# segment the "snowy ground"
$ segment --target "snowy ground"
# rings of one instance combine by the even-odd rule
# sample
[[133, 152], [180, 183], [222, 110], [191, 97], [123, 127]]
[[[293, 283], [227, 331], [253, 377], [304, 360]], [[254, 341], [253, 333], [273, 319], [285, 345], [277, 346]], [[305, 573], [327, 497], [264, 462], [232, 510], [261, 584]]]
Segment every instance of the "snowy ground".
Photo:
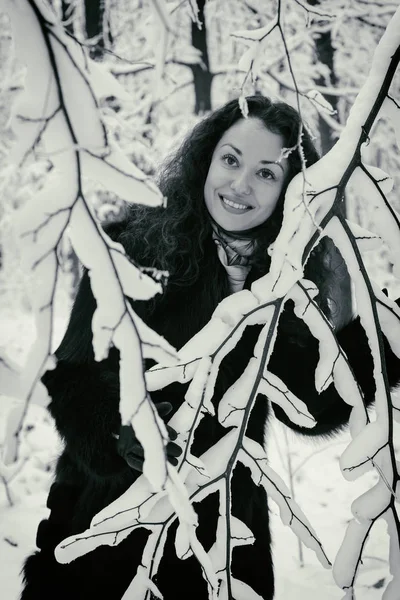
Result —
[[[352, 500], [364, 490], [368, 484], [377, 479], [371, 472], [360, 481], [349, 483], [344, 480], [339, 469], [338, 458], [345, 446], [348, 436], [342, 435], [330, 441], [318, 442], [301, 439], [292, 432], [285, 436], [284, 427], [276, 424], [270, 437], [269, 453], [271, 464], [288, 484], [287, 457], [287, 447], [291, 457], [296, 499], [318, 533], [328, 555], [332, 561], [343, 538], [346, 526], [351, 516], [350, 508]], [[9, 486], [13, 507], [9, 503], [5, 488], [0, 481], [0, 587], [2, 600], [18, 600], [20, 590], [20, 571], [24, 558], [35, 549], [35, 535], [37, 524], [48, 512], [45, 506], [47, 493], [51, 480], [51, 473], [60, 445], [52, 424], [44, 409], [32, 405], [26, 421], [22, 454], [25, 460], [22, 467]], [[335, 600], [343, 597], [343, 593], [336, 587], [330, 570], [325, 570], [319, 563], [312, 552], [302, 547], [304, 566], [300, 566], [298, 541], [289, 528], [282, 525], [277, 506], [271, 502], [272, 523], [277, 600]], [[375, 528], [372, 537], [365, 550], [365, 558], [359, 579], [357, 599], [365, 600], [381, 600], [385, 585], [390, 577], [386, 560], [388, 542], [385, 523], [380, 523]], [[33, 330], [29, 319], [17, 322], [18, 342], [15, 347], [16, 357], [26, 353], [26, 339]], [[9, 399], [1, 398], [0, 407], [0, 421], [2, 434], [10, 404]]]
[[[290, 431], [289, 438], [292, 467], [295, 473], [294, 480], [295, 497], [317, 532], [329, 558], [332, 562], [343, 539], [347, 524], [351, 518], [351, 502], [377, 480], [377, 474], [369, 473], [359, 481], [350, 483], [345, 481], [341, 475], [338, 458], [349, 440], [349, 435], [344, 434], [326, 442], [304, 441]], [[330, 570], [325, 570], [318, 562], [313, 552], [302, 546], [305, 567], [300, 566], [298, 541], [288, 527], [284, 527], [280, 520], [277, 507], [271, 502], [270, 507], [273, 516], [273, 532], [277, 596], [277, 600], [321, 600], [334, 600], [343, 598], [343, 593], [335, 584]], [[376, 600], [382, 598], [383, 588], [390, 578], [387, 562], [388, 537], [386, 531], [386, 524], [382, 522], [377, 524], [365, 550], [365, 559], [358, 578], [357, 597], [361, 600]], [[281, 452], [277, 450], [276, 438], [282, 440], [284, 427], [279, 424], [269, 454], [272, 465], [288, 483], [287, 471], [282, 466], [281, 454], [285, 447], [281, 444]], [[296, 471], [297, 466], [305, 464]]]

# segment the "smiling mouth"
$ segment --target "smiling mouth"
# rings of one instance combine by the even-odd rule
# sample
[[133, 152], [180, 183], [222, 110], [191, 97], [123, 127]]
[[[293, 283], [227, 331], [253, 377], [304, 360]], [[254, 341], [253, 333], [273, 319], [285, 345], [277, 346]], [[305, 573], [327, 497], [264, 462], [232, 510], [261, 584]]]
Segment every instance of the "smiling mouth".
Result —
[[241, 204], [228, 199], [219, 193], [218, 195], [223, 204], [231, 208], [244, 212], [252, 209], [254, 207], [247, 205]]

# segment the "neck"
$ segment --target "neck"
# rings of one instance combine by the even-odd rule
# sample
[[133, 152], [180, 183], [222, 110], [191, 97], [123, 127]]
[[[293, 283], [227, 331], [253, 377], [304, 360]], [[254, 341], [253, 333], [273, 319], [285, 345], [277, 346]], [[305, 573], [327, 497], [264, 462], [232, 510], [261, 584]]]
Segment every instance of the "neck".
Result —
[[262, 228], [265, 227], [265, 223], [245, 230], [233, 231], [227, 230], [221, 226], [210, 216], [210, 219], [214, 229], [219, 232], [234, 239], [246, 239], [250, 240], [257, 236], [257, 235]]

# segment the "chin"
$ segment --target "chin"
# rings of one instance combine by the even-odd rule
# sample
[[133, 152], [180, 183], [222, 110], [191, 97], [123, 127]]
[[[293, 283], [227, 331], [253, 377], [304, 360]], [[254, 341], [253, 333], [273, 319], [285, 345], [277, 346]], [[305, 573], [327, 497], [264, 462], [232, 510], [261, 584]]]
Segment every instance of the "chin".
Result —
[[252, 228], [257, 226], [259, 224], [252, 221], [248, 221], [244, 222], [234, 218], [223, 218], [219, 215], [213, 217], [215, 221], [219, 226], [228, 231], [236, 232], [245, 231]]
[[223, 228], [227, 230], [238, 231], [242, 229], [246, 229], [247, 227], [239, 217], [232, 216], [228, 214], [220, 212], [219, 210], [215, 210], [213, 215], [211, 212], [211, 215], [215, 222]]

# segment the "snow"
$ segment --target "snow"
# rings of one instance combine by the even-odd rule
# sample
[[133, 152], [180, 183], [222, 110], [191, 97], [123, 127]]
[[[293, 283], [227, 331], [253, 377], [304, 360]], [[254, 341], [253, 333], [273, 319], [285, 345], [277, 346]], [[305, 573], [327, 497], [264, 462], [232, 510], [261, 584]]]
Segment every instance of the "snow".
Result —
[[[10, 507], [7, 499], [4, 484], [0, 489], [0, 562], [2, 566], [0, 570], [0, 586], [3, 600], [12, 600], [17, 599], [20, 588], [20, 579], [19, 574], [24, 560], [35, 548], [35, 541], [37, 525], [49, 512], [46, 506], [47, 495], [51, 480], [51, 475], [60, 446], [60, 442], [52, 423], [44, 408], [32, 405], [29, 410], [25, 423], [24, 431], [25, 435], [21, 450], [22, 460], [22, 467], [9, 486], [14, 505]], [[12, 401], [2, 396], [0, 407], [1, 440], [4, 434], [5, 415]]]
[[[28, 459], [10, 486], [15, 504], [9, 507], [4, 486], [0, 486], [0, 586], [3, 600], [17, 600], [21, 589], [20, 573], [24, 559], [35, 549], [36, 528], [40, 520], [47, 517], [46, 500], [56, 456], [61, 446], [50, 419], [43, 407], [31, 405], [25, 426], [29, 429], [24, 438], [22, 456]], [[289, 430], [288, 439], [292, 461], [296, 499], [316, 531], [331, 561], [338, 550], [351, 516], [350, 507], [355, 498], [378, 481], [378, 475], [372, 471], [352, 483], [346, 482], [340, 472], [339, 457], [350, 440], [349, 432], [321, 442], [307, 440]], [[331, 572], [320, 565], [313, 551], [303, 547], [304, 567], [299, 566], [298, 541], [290, 529], [282, 524], [278, 509], [274, 503], [270, 503], [271, 524], [276, 582], [276, 600], [295, 598], [299, 600], [335, 600], [343, 597], [343, 592], [337, 588]], [[386, 586], [390, 577], [387, 559], [387, 525], [383, 520], [374, 526], [371, 538], [367, 544], [357, 586], [363, 600], [377, 600], [382, 598], [382, 587]], [[1, 328], [8, 342], [13, 339], [13, 358], [22, 361], [26, 355], [34, 332], [33, 319], [26, 313], [16, 319], [15, 314]], [[270, 466], [288, 483], [286, 451], [284, 444], [283, 425], [274, 421], [269, 437], [268, 453]], [[0, 442], [4, 433], [5, 416], [14, 402], [2, 396], [0, 406]], [[55, 337], [59, 341], [65, 326], [65, 317], [57, 322]]]
[[[353, 483], [347, 483], [340, 473], [339, 456], [351, 437], [346, 433], [324, 442], [306, 441], [290, 431], [289, 438], [294, 470], [311, 454], [311, 459], [295, 474], [296, 499], [304, 510], [323, 543], [329, 557], [332, 561], [340, 545], [348, 522], [351, 517], [350, 508], [352, 501], [367, 488], [367, 481], [372, 483], [378, 480], [374, 472]], [[35, 548], [36, 525], [49, 514], [45, 505], [52, 474], [39, 469], [32, 458], [18, 476], [13, 484], [16, 506], [8, 506], [4, 487], [0, 487], [0, 588], [2, 592], [2, 600], [17, 600], [21, 587], [19, 574], [23, 561]], [[299, 567], [297, 539], [288, 527], [283, 526], [275, 504], [270, 503], [276, 585], [276, 600], [286, 600], [293, 598], [297, 600], [335, 600], [343, 597], [343, 592], [336, 587], [330, 570], [325, 570], [319, 563], [312, 551], [303, 548], [305, 567]], [[387, 528], [385, 522], [379, 522], [374, 527], [372, 539], [368, 542], [357, 588], [363, 600], [379, 600], [382, 596], [381, 581], [385, 579], [384, 586], [388, 583], [389, 571], [385, 549], [387, 545]], [[43, 423], [44, 409], [33, 406], [31, 419], [35, 420], [36, 434], [33, 429], [30, 435], [40, 439], [40, 446], [51, 462], [56, 455], [57, 439], [50, 423]], [[281, 458], [282, 454], [283, 426], [275, 422], [268, 453], [271, 464], [283, 478], [287, 477]], [[0, 406], [0, 423], [4, 423], [6, 404], [3, 400]]]
[[[312, 457], [294, 475], [296, 501], [304, 510], [324, 546], [329, 558], [332, 562], [343, 539], [347, 525], [352, 517], [350, 509], [353, 500], [379, 479], [375, 473], [369, 473], [355, 482], [345, 483], [339, 467], [339, 456], [351, 439], [348, 432], [324, 442], [306, 441], [292, 432], [289, 433], [290, 449], [294, 471], [308, 455]], [[277, 595], [277, 600], [285, 600], [292, 598], [316, 600], [322, 598], [330, 600], [343, 598], [343, 593], [336, 585], [333, 579], [332, 571], [323, 569], [318, 563], [314, 553], [303, 547], [305, 565], [302, 569], [299, 565], [297, 541], [289, 527], [283, 527], [274, 505], [270, 503]], [[385, 587], [388, 581], [389, 571], [387, 560], [387, 530], [385, 522], [381, 521], [374, 525], [371, 538], [366, 544], [364, 563], [361, 567], [356, 587], [357, 596], [365, 600], [381, 599], [382, 591], [380, 587], [372, 587], [385, 577]], [[278, 424], [271, 438], [269, 455], [272, 466], [283, 476], [285, 472], [282, 465], [282, 449], [278, 451], [278, 443], [282, 445], [284, 425]]]
[[[26, 120], [16, 118], [15, 132], [28, 132], [24, 137], [25, 145], [20, 147], [21, 155], [27, 151], [45, 121], [46, 129], [42, 134], [47, 143], [47, 150], [61, 150], [53, 159], [68, 181], [73, 180], [76, 169], [75, 158], [81, 158], [85, 173], [106, 183], [122, 196], [136, 196], [138, 191], [146, 191], [147, 204], [160, 204], [163, 200], [142, 174], [112, 146], [106, 146], [105, 131], [102, 122], [95, 117], [97, 104], [86, 92], [87, 83], [92, 76], [76, 47], [56, 27], [50, 26], [47, 35], [59, 72], [70, 73], [70, 77], [61, 77], [61, 86], [56, 95], [54, 81], [47, 99], [50, 113], [43, 111], [44, 102], [43, 87], [40, 95], [25, 93], [25, 102], [19, 102], [19, 110]], [[92, 269], [91, 278], [96, 298], [104, 297], [94, 319], [96, 358], [103, 357], [111, 342], [110, 330], [115, 326], [113, 341], [118, 348], [126, 350], [121, 363], [121, 379], [122, 385], [121, 412], [124, 422], [130, 422], [133, 408], [127, 391], [132, 385], [134, 371], [128, 373], [127, 364], [141, 364], [138, 347], [136, 324], [144, 331], [144, 327], [129, 310], [119, 330], [115, 324], [120, 322], [106, 310], [106, 297], [96, 252], [95, 269], [87, 261], [83, 260], [85, 248], [79, 246], [79, 238], [87, 245], [87, 225], [92, 219], [85, 200], [72, 187], [66, 197], [54, 195], [48, 187], [37, 199], [33, 213], [22, 210], [25, 221], [33, 238], [31, 247], [36, 246], [36, 252], [27, 253], [33, 267], [40, 266], [37, 270], [47, 282], [36, 299], [39, 305], [47, 309], [40, 314], [43, 332], [33, 350], [27, 370], [25, 397], [29, 397], [32, 382], [42, 372], [51, 343], [52, 309], [48, 309], [56, 281], [55, 252], [47, 255], [42, 246], [52, 246], [65, 227], [68, 211], [72, 212], [72, 235], [79, 257]], [[51, 423], [42, 407], [30, 406], [27, 420], [24, 421], [23, 440], [16, 465], [11, 469], [3, 468], [2, 477], [13, 477], [13, 481], [6, 487], [1, 488], [0, 513], [4, 534], [0, 541], [1, 555], [5, 555], [3, 563], [7, 568], [7, 579], [2, 587], [13, 598], [18, 596], [18, 573], [24, 556], [32, 550], [37, 522], [46, 513], [45, 500], [59, 443]], [[339, 472], [338, 453], [338, 441], [325, 442], [326, 450], [313, 443], [314, 456], [307, 460], [311, 445], [290, 437], [290, 454], [297, 474], [294, 478], [296, 498], [304, 509], [332, 560], [338, 550], [347, 524], [351, 520], [350, 505], [358, 519], [372, 518], [381, 508], [381, 502], [389, 492], [381, 482], [366, 495], [358, 496], [378, 481], [377, 474], [373, 471], [356, 482], [346, 482]], [[354, 105], [347, 129], [332, 151], [308, 172], [312, 175], [307, 189], [320, 199], [312, 205], [317, 208], [310, 222], [303, 218], [305, 225], [300, 231], [286, 227], [276, 244], [270, 276], [253, 286], [254, 295], [262, 303], [271, 294], [271, 285], [283, 271], [278, 287], [274, 286], [275, 297], [283, 296], [302, 272], [302, 266], [298, 261], [311, 233], [334, 201], [336, 183], [354, 151], [358, 130], [367, 117], [371, 102], [385, 75], [385, 69], [380, 66], [387, 64], [397, 42], [398, 13], [388, 30], [388, 40], [375, 55], [373, 75]], [[321, 569], [312, 553], [303, 549], [305, 567], [299, 568], [296, 552], [297, 544], [301, 543], [292, 536], [277, 517], [271, 504], [275, 544], [275, 557], [277, 580], [277, 598], [308, 597], [340, 598], [343, 594], [334, 586], [332, 574]], [[361, 586], [363, 599], [380, 597], [382, 582], [387, 583], [388, 566], [383, 561], [381, 548], [387, 547], [386, 533], [378, 524], [374, 529], [374, 536], [368, 546], [368, 551], [373, 558], [364, 560], [357, 585]], [[152, 480], [158, 487], [165, 478], [167, 465], [160, 458], [162, 451], [162, 438], [157, 436], [158, 443], [151, 449], [149, 431], [161, 429], [165, 437], [163, 425], [149, 402], [145, 402], [143, 411], [139, 412], [133, 424], [137, 430], [147, 433], [140, 439], [146, 448], [145, 472], [149, 477], [160, 468]], [[369, 522], [353, 520], [347, 532], [348, 541], [335, 565], [335, 578], [343, 584], [351, 584], [357, 557], [357, 543], [361, 545], [363, 532], [369, 529]], [[30, 91], [47, 71], [47, 54], [42, 43], [37, 51], [36, 35], [26, 37], [26, 30], [21, 26], [16, 47], [26, 49], [19, 54], [25, 58], [28, 68], [26, 91]], [[377, 405], [378, 421], [363, 430], [364, 435], [355, 439], [345, 455], [354, 474], [354, 462], [362, 462], [362, 451], [370, 450], [374, 441], [373, 451], [386, 440], [381, 436], [370, 436], [371, 430], [378, 428], [381, 435], [386, 432], [384, 418], [384, 390], [380, 384]], [[223, 338], [231, 330], [231, 345], [242, 335], [239, 323], [243, 316], [235, 295], [224, 305], [221, 313], [215, 314], [211, 325], [215, 334], [215, 321]], [[118, 272], [127, 293], [133, 267], [113, 245], [104, 244], [105, 238], [99, 235], [98, 241]], [[385, 237], [395, 256], [399, 247], [397, 221], [382, 210], [376, 219], [379, 234]], [[223, 353], [218, 350], [219, 358], [212, 363], [201, 363], [205, 376], [210, 375], [207, 383], [202, 376], [195, 380], [190, 392], [198, 399], [201, 392], [205, 390], [206, 399], [210, 397], [218, 365]], [[184, 348], [187, 354], [192, 353], [195, 367], [199, 361], [199, 340], [205, 345], [210, 344], [206, 328]], [[184, 495], [171, 467], [170, 500], [176, 508], [184, 506]], [[271, 443], [270, 454], [273, 470], [286, 475], [280, 460], [281, 444]], [[158, 88], [164, 61], [165, 44], [159, 43], [154, 87]], [[291, 183], [293, 203], [303, 196], [305, 188], [301, 177]], [[261, 53], [257, 54], [255, 42], [240, 63], [247, 62], [256, 68]], [[9, 408], [19, 411], [17, 405], [9, 399], [2, 398], [0, 417], [4, 425]], [[190, 506], [181, 512], [187, 516], [187, 522], [182, 521], [182, 539], [191, 537]], [[263, 35], [277, 25], [274, 21], [269, 26], [253, 31], [251, 36], [260, 48]], [[164, 361], [170, 361], [173, 352], [163, 340], [157, 340], [157, 353], [165, 354]], [[37, 24], [30, 10], [27, 19], [18, 19], [18, 12], [22, 6], [21, 1], [15, 9], [17, 19], [30, 29]], [[242, 582], [233, 581], [238, 598], [250, 598], [250, 593]], [[242, 411], [237, 398], [231, 398], [236, 391], [233, 387], [221, 403], [220, 408], [229, 402], [234, 402], [233, 408]], [[362, 414], [356, 414], [357, 405], [352, 414], [353, 434], [359, 433]], [[370, 308], [360, 300], [360, 312], [363, 322], [371, 321]], [[51, 239], [47, 226], [48, 214], [43, 210], [50, 205], [58, 216], [52, 216]], [[166, 22], [169, 16], [160, 10], [165, 4], [159, 0], [155, 4], [160, 22]], [[365, 167], [363, 174], [373, 188], [378, 182], [371, 179], [370, 174], [377, 178], [377, 172]], [[398, 554], [392, 540], [391, 572], [398, 577], [395, 560]], [[76, 139], [67, 128], [63, 112], [71, 116], [72, 129], [81, 133]], [[382, 465], [383, 451], [374, 461], [387, 476], [390, 465]], [[288, 203], [285, 218], [297, 226], [292, 217], [296, 206]], [[135, 585], [148, 587], [149, 583], [139, 571]], [[84, 110], [76, 110], [75, 97], [85, 98]], [[333, 375], [334, 354], [324, 365]], [[273, 427], [274, 440], [282, 439], [280, 426]], [[296, 399], [281, 389], [284, 399], [295, 403]], [[37, 103], [26, 106], [27, 97], [36, 97]], [[395, 583], [384, 598], [394, 598]], [[329, 382], [325, 372], [318, 375], [321, 382]], [[358, 296], [366, 296], [360, 284], [356, 289]], [[235, 411], [235, 425], [240, 424], [241, 414]], [[73, 80], [75, 85], [64, 87], [64, 81]], [[193, 484], [200, 470], [197, 465], [192, 480]], [[59, 106], [59, 92], [63, 96], [64, 107]], [[349, 437], [342, 436], [341, 443], [349, 443]], [[379, 363], [377, 359], [375, 376], [379, 376]], [[81, 236], [79, 227], [85, 228], [86, 235]], [[25, 44], [27, 38], [35, 47], [35, 52], [31, 51], [34, 46]], [[388, 516], [389, 529], [393, 530], [393, 524]], [[334, 383], [339, 386], [338, 378], [344, 373], [343, 369]], [[246, 371], [242, 383], [248, 384]], [[287, 261], [287, 246], [292, 260]], [[129, 344], [124, 342], [130, 330]], [[140, 381], [145, 399], [144, 381]], [[365, 444], [365, 437], [371, 438], [370, 444]], [[19, 549], [13, 558], [11, 549]], [[225, 343], [225, 353], [232, 347]], [[152, 538], [157, 539], [158, 531], [153, 532]], [[379, 565], [374, 570], [368, 562]], [[18, 415], [16, 411], [12, 418], [17, 422]], [[110, 301], [117, 312], [120, 307]], [[357, 396], [355, 392], [352, 404], [356, 404]], [[284, 259], [287, 270], [281, 269]], [[26, 524], [23, 535], [19, 529]], [[373, 332], [369, 339], [376, 342]], [[146, 330], [146, 342], [151, 334]], [[158, 96], [159, 89], [155, 89], [154, 96]], [[87, 124], [87, 113], [92, 117]], [[93, 226], [89, 233], [96, 233]], [[22, 326], [22, 338], [26, 332]], [[373, 345], [377, 355], [377, 343]], [[207, 460], [204, 465], [210, 470]], [[153, 550], [150, 543], [148, 551]], [[50, 204], [50, 195], [54, 204]]]

